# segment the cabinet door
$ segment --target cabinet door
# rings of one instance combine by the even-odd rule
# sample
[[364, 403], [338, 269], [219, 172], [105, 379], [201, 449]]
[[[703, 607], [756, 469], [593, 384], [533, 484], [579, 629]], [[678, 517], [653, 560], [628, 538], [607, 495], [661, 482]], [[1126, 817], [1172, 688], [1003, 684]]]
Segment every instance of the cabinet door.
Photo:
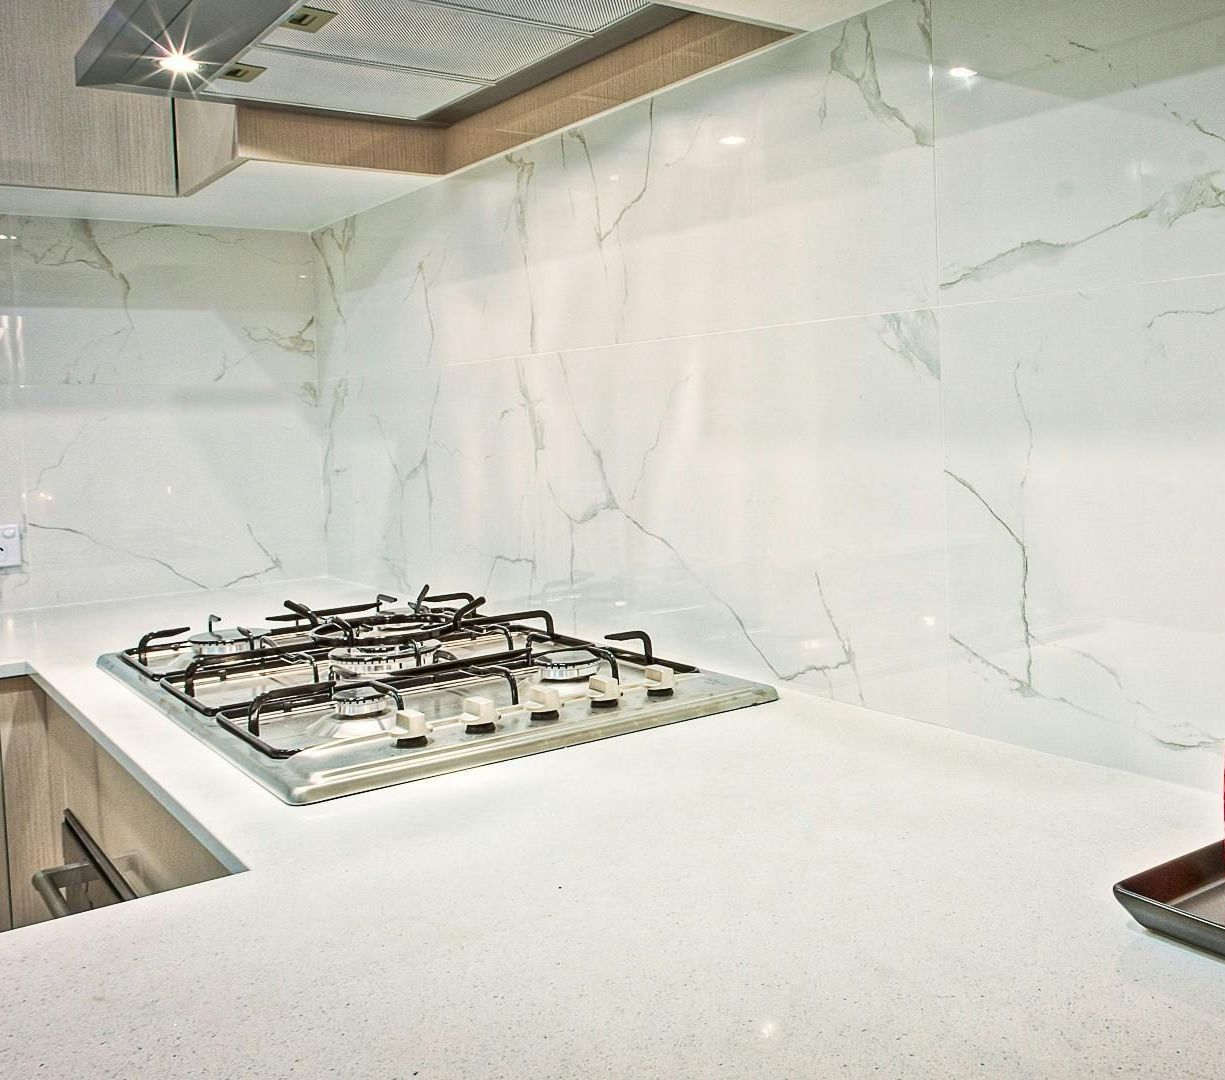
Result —
[[3, 774], [4, 820], [7, 843], [9, 896], [12, 926], [20, 927], [51, 918], [45, 903], [33, 887], [31, 880], [35, 872], [60, 864], [59, 815], [55, 811], [50, 795], [49, 753], [46, 732], [44, 695], [29, 679], [0, 680], [0, 766]]
[[48, 907], [31, 883], [37, 872], [66, 863], [61, 826], [66, 808], [71, 810], [140, 896], [224, 876], [229, 872], [142, 784], [93, 739], [91, 735], [28, 678], [0, 679], [0, 867], [7, 855], [7, 872], [0, 873], [0, 931], [50, 919]]
[[[96, 836], [101, 826], [99, 799], [98, 757], [100, 751], [91, 736], [53, 700], [47, 698], [45, 708], [51, 808], [57, 824], [57, 839], [62, 850], [62, 838], [58, 826], [66, 809], [71, 809], [89, 833]], [[60, 862], [64, 861], [60, 850]]]
[[129, 773], [105, 751], [98, 749], [98, 762], [100, 829], [94, 836], [140, 896], [163, 891], [227, 875], [225, 867]]
[[3, 118], [4, 148], [0, 156], [0, 184], [172, 196], [176, 189], [170, 100], [150, 95], [76, 87], [74, 57], [107, 5], [76, 0], [0, 0], [0, 114]]

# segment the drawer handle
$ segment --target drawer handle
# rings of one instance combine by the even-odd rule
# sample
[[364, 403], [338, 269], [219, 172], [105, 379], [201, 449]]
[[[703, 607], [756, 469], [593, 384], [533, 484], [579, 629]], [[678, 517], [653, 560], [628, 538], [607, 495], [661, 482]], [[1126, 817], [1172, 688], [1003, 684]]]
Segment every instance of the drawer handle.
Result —
[[99, 879], [98, 871], [89, 861], [83, 861], [41, 870], [35, 873], [32, 878], [32, 885], [42, 898], [53, 917], [58, 918], [67, 916], [73, 913], [61, 890], [76, 885], [84, 885]]

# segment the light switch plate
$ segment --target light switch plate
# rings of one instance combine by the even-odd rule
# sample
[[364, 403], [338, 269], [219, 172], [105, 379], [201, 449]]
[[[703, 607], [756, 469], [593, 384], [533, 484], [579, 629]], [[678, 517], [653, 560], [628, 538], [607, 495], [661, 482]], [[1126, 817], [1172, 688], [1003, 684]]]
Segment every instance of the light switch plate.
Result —
[[20, 567], [23, 563], [21, 540], [21, 532], [19, 524], [0, 524], [0, 568]]

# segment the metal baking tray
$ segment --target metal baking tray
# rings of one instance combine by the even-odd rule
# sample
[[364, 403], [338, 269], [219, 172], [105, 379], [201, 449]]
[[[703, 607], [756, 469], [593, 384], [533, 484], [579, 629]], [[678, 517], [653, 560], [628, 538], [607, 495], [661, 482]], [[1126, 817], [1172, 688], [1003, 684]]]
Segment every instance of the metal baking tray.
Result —
[[1209, 845], [1124, 880], [1114, 886], [1114, 894], [1126, 910], [1142, 925], [1148, 929], [1225, 958], [1225, 843], [1218, 839]]

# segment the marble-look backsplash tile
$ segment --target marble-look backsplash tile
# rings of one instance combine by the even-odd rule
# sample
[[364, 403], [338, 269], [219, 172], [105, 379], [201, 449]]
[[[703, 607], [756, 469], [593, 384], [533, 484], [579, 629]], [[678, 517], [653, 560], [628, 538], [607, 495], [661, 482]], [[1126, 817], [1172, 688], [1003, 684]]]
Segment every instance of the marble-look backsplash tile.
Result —
[[380, 372], [825, 318], [912, 309], [933, 304], [936, 292], [932, 126], [929, 44], [923, 4], [904, 0], [825, 32], [818, 32], [523, 150], [319, 233], [321, 309], [345, 326], [347, 367], [329, 368], [331, 350], [323, 350], [325, 374]]
[[404, 377], [371, 374], [329, 384], [325, 396], [340, 401], [334, 424], [333, 492], [347, 507], [329, 532], [336, 573], [412, 592], [427, 578], [440, 588], [470, 587], [506, 603], [546, 603], [592, 634], [639, 623], [707, 662], [894, 711], [905, 705], [932, 719], [944, 719], [944, 561], [939, 379], [922, 342], [935, 331], [928, 313], [907, 313], [435, 368]]
[[[1043, 5], [986, 0], [936, 0], [934, 18], [941, 297], [948, 304], [1225, 272], [1225, 65], [1225, 4], [1201, 0], [1169, 7], [1121, 0], [1105, 14], [1099, 5], [1063, 5], [1070, 13], [1052, 21], [1031, 10]], [[945, 68], [951, 63], [977, 70], [975, 79], [957, 78]]]
[[1219, 772], [1219, 748], [1225, 733], [1225, 580], [1220, 555], [1225, 519], [1217, 508], [1225, 502], [1225, 378], [1216, 341], [1225, 321], [1225, 278], [1212, 278], [959, 307], [941, 313], [950, 552], [949, 559], [952, 711], [959, 725], [1013, 741], [1036, 742], [1082, 757], [1138, 767], [1158, 762], [1164, 775], [1185, 781]]
[[329, 558], [333, 573], [408, 592], [422, 584], [478, 588], [499, 602], [546, 602], [588, 633], [638, 623], [697, 661], [1052, 751], [1210, 787], [1219, 784], [1225, 639], [1220, 500], [1225, 450], [1219, 320], [1225, 319], [1225, 0], [1070, 4], [1057, 0], [896, 0], [315, 235]]
[[0, 501], [28, 519], [29, 571], [0, 576], [1, 607], [330, 573], [384, 589], [479, 588], [497, 604], [545, 603], [586, 634], [639, 624], [683, 658], [1023, 744], [1205, 786], [1216, 786], [1225, 731], [1225, 571], [1221, 571], [1225, 397], [1218, 345], [1225, 315], [1225, 0], [1069, 4], [1052, 0], [899, 0], [793, 41], [310, 236], [0, 217], [0, 259], [0, 407], [2, 411]]
[[19, 349], [7, 375], [21, 384], [269, 384], [312, 381], [317, 373], [314, 356], [314, 298], [310, 246], [297, 234], [40, 218], [10, 219], [17, 241], [9, 244], [13, 274], [12, 311], [21, 324]]
[[291, 234], [9, 216], [0, 231], [17, 238], [0, 246], [7, 284], [0, 300], [0, 434], [0, 519], [25, 522], [25, 569], [0, 572], [0, 608], [39, 606], [314, 575], [324, 572], [313, 273], [309, 238]]

